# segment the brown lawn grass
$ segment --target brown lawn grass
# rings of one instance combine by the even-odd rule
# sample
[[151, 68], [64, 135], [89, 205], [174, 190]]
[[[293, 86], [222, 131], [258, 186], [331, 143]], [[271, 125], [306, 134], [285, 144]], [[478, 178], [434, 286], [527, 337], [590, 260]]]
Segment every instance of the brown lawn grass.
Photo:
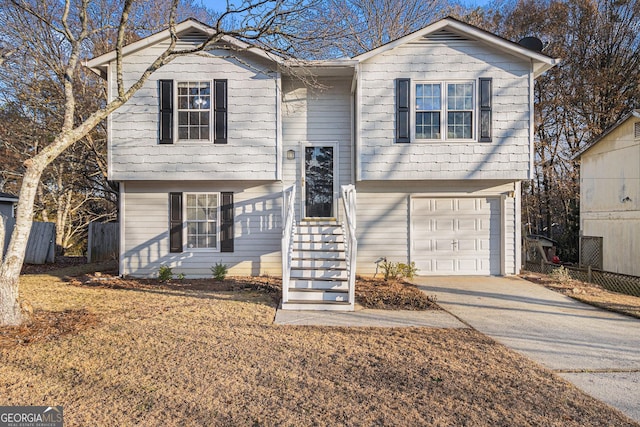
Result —
[[[32, 303], [36, 316], [58, 313], [50, 333], [28, 343], [6, 342], [0, 345], [0, 405], [64, 405], [65, 425], [167, 425], [363, 425], [482, 425], [525, 426], [636, 425], [616, 411], [582, 393], [557, 376], [473, 330], [443, 330], [420, 328], [355, 328], [274, 326], [275, 303], [269, 291], [240, 287], [235, 292], [188, 288], [188, 280], [179, 287], [144, 286], [127, 288], [67, 283], [52, 275], [29, 275], [21, 277], [21, 295]], [[5, 327], [3, 335], [12, 337]]]
[[543, 285], [550, 289], [568, 296], [579, 301], [611, 311], [631, 316], [640, 319], [640, 297], [610, 291], [596, 284], [584, 282], [572, 279], [559, 282], [555, 280], [550, 276], [531, 272], [527, 272], [521, 276], [527, 280]]

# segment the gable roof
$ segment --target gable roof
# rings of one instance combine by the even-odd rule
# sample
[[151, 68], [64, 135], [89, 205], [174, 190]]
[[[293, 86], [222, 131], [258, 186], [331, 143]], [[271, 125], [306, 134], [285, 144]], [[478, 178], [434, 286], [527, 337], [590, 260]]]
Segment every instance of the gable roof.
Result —
[[[217, 34], [215, 29], [193, 18], [189, 18], [175, 25], [175, 31], [178, 38], [201, 35], [207, 37]], [[279, 64], [283, 62], [282, 58], [276, 55], [242, 41], [236, 38], [227, 35], [223, 35], [220, 41], [225, 43], [238, 50], [246, 50], [260, 57]], [[123, 47], [123, 57], [145, 48], [162, 42], [170, 39], [171, 33], [168, 28], [159, 32], [129, 44]], [[100, 76], [106, 78], [106, 68], [110, 62], [116, 59], [116, 51], [113, 50], [87, 61], [84, 65]]]
[[0, 192], [0, 202], [11, 202], [13, 203], [18, 202], [19, 198], [11, 194], [3, 192]]
[[576, 159], [580, 157], [601, 141], [607, 136], [623, 124], [628, 120], [633, 117], [640, 118], [640, 109], [635, 109], [630, 112], [617, 122], [604, 131], [603, 133], [590, 142], [573, 156], [572, 159]]
[[550, 57], [542, 53], [534, 51], [523, 46], [503, 38], [484, 30], [450, 17], [446, 17], [410, 34], [385, 44], [377, 48], [352, 58], [362, 62], [382, 53], [434, 33], [445, 30], [460, 36], [462, 36], [488, 44], [504, 52], [520, 58], [532, 61], [533, 66], [534, 78], [538, 76], [559, 63], [560, 59]]

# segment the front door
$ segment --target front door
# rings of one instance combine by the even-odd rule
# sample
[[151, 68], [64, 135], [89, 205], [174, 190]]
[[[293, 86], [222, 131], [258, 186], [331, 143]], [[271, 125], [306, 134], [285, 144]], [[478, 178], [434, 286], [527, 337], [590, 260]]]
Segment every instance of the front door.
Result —
[[335, 167], [335, 146], [321, 145], [323, 146], [304, 146], [304, 176], [302, 181], [303, 185], [304, 203], [304, 217], [321, 218], [335, 217], [335, 188], [334, 186], [336, 178]]

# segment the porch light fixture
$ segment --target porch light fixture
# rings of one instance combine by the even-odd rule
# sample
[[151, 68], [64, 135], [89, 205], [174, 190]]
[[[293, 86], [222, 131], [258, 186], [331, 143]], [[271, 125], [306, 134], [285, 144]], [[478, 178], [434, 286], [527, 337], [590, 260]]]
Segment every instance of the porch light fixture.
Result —
[[291, 149], [292, 150], [287, 150], [286, 154], [286, 158], [289, 160], [294, 160], [296, 155], [295, 151]]

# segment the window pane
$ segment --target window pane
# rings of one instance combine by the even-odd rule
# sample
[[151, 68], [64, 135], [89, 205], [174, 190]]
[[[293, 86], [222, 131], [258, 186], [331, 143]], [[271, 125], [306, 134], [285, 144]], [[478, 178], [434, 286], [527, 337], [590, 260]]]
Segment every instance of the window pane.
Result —
[[472, 83], [452, 83], [448, 85], [448, 93], [447, 108], [450, 110], [473, 110], [473, 87]]
[[188, 235], [193, 235], [197, 234], [197, 224], [199, 224], [194, 222], [190, 222], [188, 223], [187, 224], [187, 231]]
[[188, 96], [179, 96], [178, 99], [178, 108], [181, 109], [187, 109], [189, 104], [189, 100]]
[[416, 84], [416, 111], [427, 111], [440, 110], [441, 103], [440, 96], [440, 89], [439, 84]]
[[188, 128], [189, 127], [179, 127], [178, 132], [178, 138], [181, 139], [188, 139], [188, 133], [189, 135]]
[[430, 112], [426, 113], [416, 113], [416, 139], [440, 139], [440, 112]]
[[211, 87], [210, 82], [178, 82], [178, 105], [179, 125], [181, 128], [178, 133], [178, 139], [208, 140], [210, 133], [210, 121]]
[[190, 248], [196, 248], [197, 240], [196, 236], [188, 236], [187, 239], [187, 247]]
[[472, 138], [472, 112], [450, 112], [447, 117], [448, 119], [447, 130], [447, 134], [448, 138], [457, 139], [468, 139]]

